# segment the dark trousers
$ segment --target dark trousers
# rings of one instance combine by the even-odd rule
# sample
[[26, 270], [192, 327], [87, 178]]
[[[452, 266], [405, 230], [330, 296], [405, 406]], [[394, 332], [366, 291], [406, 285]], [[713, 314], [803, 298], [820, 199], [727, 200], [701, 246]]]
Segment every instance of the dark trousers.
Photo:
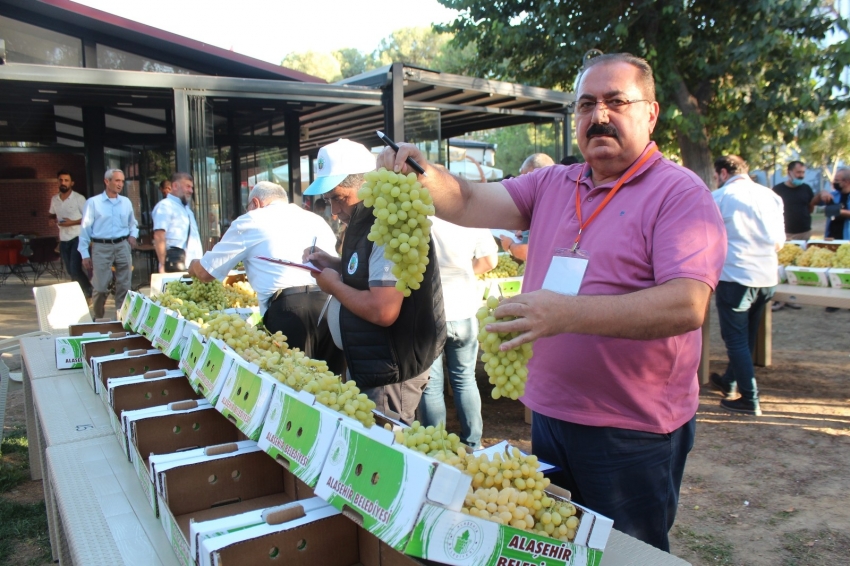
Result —
[[64, 267], [70, 278], [78, 283], [82, 290], [84, 295], [88, 298], [92, 298], [92, 287], [88, 277], [82, 267], [82, 259], [78, 249], [79, 237], [70, 240], [60, 242], [60, 254]]
[[614, 520], [615, 528], [661, 550], [669, 552], [668, 532], [675, 520], [681, 483], [687, 455], [693, 446], [696, 417], [670, 434], [659, 434], [607, 427], [595, 427], [570, 423], [534, 413], [533, 417], [532, 434], [532, 452], [543, 460], [558, 466], [562, 469], [549, 475], [552, 483], [571, 491], [574, 501]]
[[327, 313], [318, 324], [318, 319], [328, 295], [320, 291], [314, 291], [285, 295], [281, 294], [271, 302], [264, 316], [263, 322], [267, 330], [272, 333], [280, 331], [287, 337], [287, 343], [290, 348], [298, 348], [310, 358], [327, 361], [329, 370], [338, 375], [343, 373], [345, 365], [343, 352], [334, 345], [327, 321]]

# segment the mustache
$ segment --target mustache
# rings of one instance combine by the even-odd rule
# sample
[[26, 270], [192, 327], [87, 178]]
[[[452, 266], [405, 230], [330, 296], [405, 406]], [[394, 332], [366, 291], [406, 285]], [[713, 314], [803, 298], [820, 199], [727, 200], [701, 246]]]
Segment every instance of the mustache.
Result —
[[618, 134], [616, 128], [609, 124], [591, 124], [591, 126], [587, 129], [586, 136], [588, 139], [594, 136], [608, 136], [613, 138], [618, 139]]

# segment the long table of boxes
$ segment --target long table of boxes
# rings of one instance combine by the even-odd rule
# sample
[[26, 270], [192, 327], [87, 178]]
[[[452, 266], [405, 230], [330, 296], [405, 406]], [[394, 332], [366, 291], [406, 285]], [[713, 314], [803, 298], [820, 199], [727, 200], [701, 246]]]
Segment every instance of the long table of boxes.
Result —
[[[133, 442], [142, 442], [141, 433], [138, 439], [126, 434], [130, 430], [130, 420], [118, 420], [112, 408], [119, 405], [119, 386], [130, 388], [138, 381], [146, 386], [152, 383], [145, 381], [151, 375], [151, 379], [174, 379], [167, 376], [175, 370], [148, 372], [143, 377], [106, 379], [105, 359], [142, 355], [134, 352], [94, 359], [102, 372], [99, 387], [109, 386], [108, 393], [95, 394], [94, 388], [98, 386], [98, 373], [78, 369], [59, 370], [56, 363], [56, 336], [25, 339], [21, 344], [26, 386], [29, 387], [27, 417], [31, 456], [43, 478], [53, 556], [61, 564], [102, 565], [182, 564], [188, 566], [205, 557], [206, 543], [222, 541], [216, 555], [222, 564], [252, 563], [248, 558], [233, 560], [234, 547], [238, 552], [249, 552], [251, 545], [225, 546], [227, 537], [206, 539], [203, 546], [193, 534], [190, 541], [197, 541], [199, 546], [190, 549], [177, 525], [181, 524], [185, 534], [189, 517], [177, 507], [182, 491], [193, 490], [178, 473], [168, 471], [169, 465], [182, 474], [184, 462], [195, 462], [189, 455], [199, 451], [188, 448], [184, 453], [157, 456], [164, 463], [154, 476], [147, 476], [153, 482], [152, 486], [140, 480], [141, 444], [134, 448]], [[313, 495], [322, 496], [327, 502], [335, 498], [320, 492], [335, 481], [327, 470], [333, 466], [347, 467], [345, 453], [340, 459], [341, 439], [345, 434], [356, 436], [354, 429], [348, 430], [341, 424], [332, 438], [327, 439], [327, 462], [313, 470], [312, 482], [305, 485], [300, 478], [307, 478], [303, 473], [309, 466], [297, 467], [295, 459], [287, 463], [283, 457], [275, 460], [260, 450], [255, 440], [244, 440], [259, 434], [249, 431], [247, 421], [248, 415], [231, 405], [233, 413], [228, 420], [239, 423], [240, 432], [235, 430], [228, 436], [238, 440], [227, 445], [218, 453], [223, 455], [199, 457], [198, 480], [206, 488], [213, 484], [227, 484], [235, 489], [262, 490], [273, 476], [286, 476], [283, 483], [288, 497], [294, 494], [291, 481], [299, 482], [297, 502], [279, 507], [286, 518], [269, 521], [241, 532], [253, 532], [254, 529], [272, 529], [268, 539], [257, 535], [259, 551], [265, 557], [286, 557], [285, 552], [306, 553], [305, 545], [311, 553], [333, 549], [333, 563], [344, 566], [361, 562], [365, 566], [436, 564], [438, 562], [407, 556], [397, 550], [410, 550], [411, 546], [399, 545], [397, 537], [412, 537], [412, 532], [398, 529], [381, 530], [381, 525], [373, 525], [366, 514], [359, 515], [362, 527], [350, 519], [352, 508], [368, 509], [355, 497], [350, 506], [332, 503], [338, 510]], [[580, 564], [601, 564], [602, 566], [639, 565], [680, 566], [688, 563], [610, 528], [602, 532], [608, 537], [602, 541], [604, 552], [592, 551], [572, 543], [546, 546], [543, 554], [540, 541], [534, 558], [524, 563], [537, 564], [541, 559], [549, 564], [565, 563], [563, 557], [587, 552], [588, 559]], [[486, 539], [472, 521], [461, 521], [462, 528], [445, 557], [438, 563], [455, 564], [497, 565], [496, 564], [521, 564], [522, 560], [501, 561], [498, 553], [485, 559], [474, 559], [475, 545]], [[216, 458], [229, 458], [227, 451], [245, 452], [245, 458], [255, 458], [251, 467], [262, 468], [262, 478], [271, 478], [257, 483], [251, 477], [252, 469], [223, 473], [217, 469], [202, 467]], [[252, 503], [245, 490], [244, 501], [241, 496], [210, 504], [198, 504], [209, 511], [197, 511], [192, 529], [208, 517], [225, 517], [228, 507], [241, 512], [252, 508], [246, 504]], [[327, 532], [341, 532], [340, 528], [349, 525], [355, 530], [353, 542], [343, 543], [344, 535], [339, 540], [308, 545], [311, 536], [327, 537]], [[385, 460], [392, 460], [407, 449], [379, 446], [395, 455], [389, 458], [376, 458], [377, 472], [365, 475], [374, 486], [381, 476], [391, 477], [393, 470], [379, 468]], [[317, 531], [297, 530], [292, 549], [278, 541], [288, 540], [288, 523], [307, 529], [315, 521], [315, 525], [325, 525], [324, 521], [344, 521]], [[425, 483], [431, 481], [421, 518], [425, 516], [425, 506], [431, 506], [438, 517], [444, 510], [433, 504], [442, 493], [436, 490], [437, 480], [430, 480], [425, 474]], [[158, 395], [173, 393], [176, 389], [172, 381], [168, 392], [163, 387], [149, 387], [155, 399], [148, 392], [143, 398], [155, 403]], [[203, 398], [190, 402], [197, 411], [205, 410], [208, 417], [217, 414]], [[181, 432], [179, 425], [168, 425], [157, 433], [172, 440]], [[452, 475], [433, 461], [436, 471], [431, 472], [447, 486], [446, 479]], [[582, 522], [593, 519], [604, 527], [605, 519], [585, 509]], [[130, 419], [137, 413], [157, 413], [158, 408], [124, 411], [123, 416]], [[352, 558], [342, 558], [341, 548], [348, 545], [358, 546]], [[312, 563], [332, 564], [331, 557], [318, 553]], [[302, 429], [308, 429], [308, 422], [298, 422], [291, 434], [301, 435]], [[182, 494], [182, 499], [204, 499], [204, 492]], [[395, 520], [396, 507], [390, 505], [385, 517]], [[143, 312], [136, 312], [133, 330], [139, 329], [139, 317]], [[373, 427], [376, 439], [385, 431], [392, 438], [392, 433]], [[253, 501], [275, 501], [273, 494]], [[346, 489], [337, 489], [333, 496], [347, 495]], [[244, 399], [248, 390], [256, 391], [246, 380]], [[426, 456], [404, 456], [425, 462]], [[405, 496], [409, 499], [417, 486], [412, 486]], [[361, 474], [358, 466], [348, 471], [356, 475]], [[194, 356], [187, 348], [184, 361]], [[222, 406], [228, 406], [228, 403], [214, 405], [223, 414]], [[213, 341], [208, 342], [203, 349], [211, 350]], [[208, 359], [202, 355], [194, 357], [194, 361]], [[358, 442], [365, 447], [365, 435]], [[561, 563], [550, 557], [560, 555]], [[195, 418], [197, 429], [202, 420]], [[208, 352], [211, 361], [218, 360]], [[147, 470], [147, 459], [141, 469]], [[137, 294], [131, 299], [141, 301]], [[438, 530], [439, 524], [430, 526]], [[132, 429], [134, 433], [143, 429]], [[414, 520], [419, 512], [416, 508]]]

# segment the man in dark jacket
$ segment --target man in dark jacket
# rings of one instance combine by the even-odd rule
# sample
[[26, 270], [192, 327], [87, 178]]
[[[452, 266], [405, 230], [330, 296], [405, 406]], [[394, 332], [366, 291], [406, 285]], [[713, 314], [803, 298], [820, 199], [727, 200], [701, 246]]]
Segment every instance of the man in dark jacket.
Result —
[[345, 354], [348, 376], [377, 404], [377, 410], [397, 412], [403, 421], [411, 423], [428, 379], [430, 366], [443, 349], [446, 333], [439, 269], [432, 246], [428, 252], [429, 262], [419, 288], [406, 297], [396, 287], [397, 278], [392, 273], [393, 262], [384, 258], [384, 247], [367, 240], [374, 219], [371, 208], [366, 208], [357, 193], [365, 181], [364, 174], [375, 169], [375, 160], [370, 151], [360, 144], [343, 139], [321, 148], [318, 155], [316, 179], [305, 192], [305, 196], [321, 195], [333, 212], [347, 227], [340, 258], [334, 257], [322, 250], [305, 250], [305, 258], [323, 270], [314, 277], [322, 290], [332, 296], [327, 315], [330, 329], [336, 344]]

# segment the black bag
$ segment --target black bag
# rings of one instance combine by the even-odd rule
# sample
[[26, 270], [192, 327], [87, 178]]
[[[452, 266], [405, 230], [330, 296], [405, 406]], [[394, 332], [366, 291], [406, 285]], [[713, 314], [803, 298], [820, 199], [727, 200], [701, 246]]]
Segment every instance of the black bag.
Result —
[[166, 255], [164, 267], [166, 272], [170, 273], [177, 272], [182, 272], [187, 270], [187, 266], [185, 264], [186, 254], [184, 248], [171, 247], [166, 250]]
[[845, 207], [840, 203], [833, 203], [825, 206], [824, 211], [826, 218], [830, 219], [834, 219], [835, 217], [839, 216], [841, 211]]
[[190, 218], [187, 230], [187, 238], [183, 248], [171, 247], [166, 250], [165, 264], [164, 268], [167, 273], [180, 272], [187, 271], [188, 267], [186, 264], [186, 254], [185, 250], [188, 246], [189, 240], [191, 233], [191, 218]]

